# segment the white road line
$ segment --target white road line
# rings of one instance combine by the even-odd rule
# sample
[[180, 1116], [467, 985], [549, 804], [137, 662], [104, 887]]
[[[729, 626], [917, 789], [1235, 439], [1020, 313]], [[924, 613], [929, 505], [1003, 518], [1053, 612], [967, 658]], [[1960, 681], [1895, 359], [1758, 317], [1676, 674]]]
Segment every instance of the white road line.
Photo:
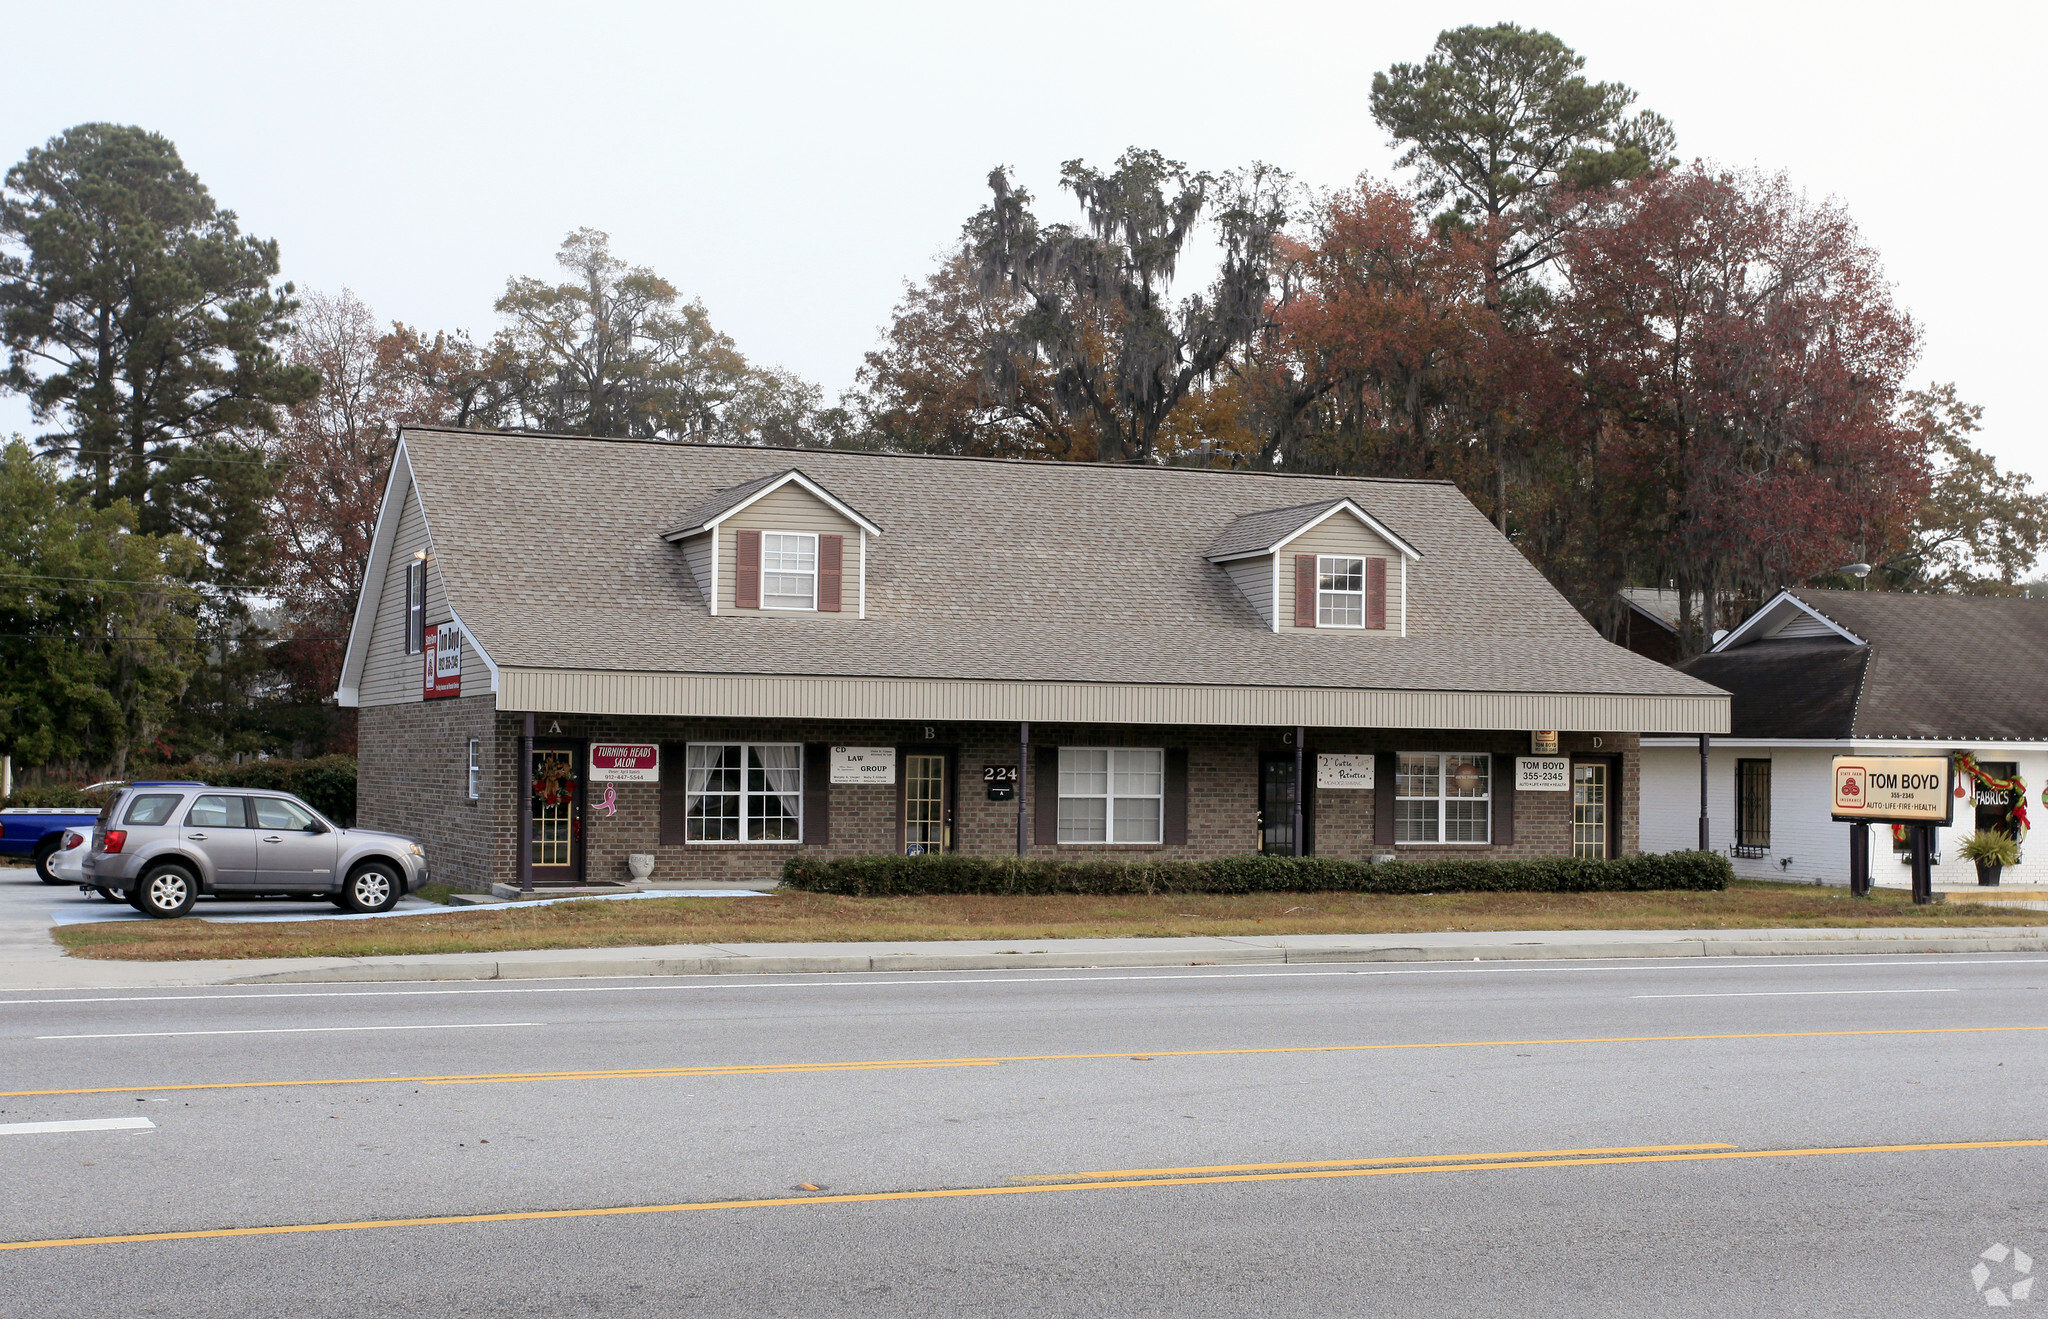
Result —
[[155, 1124], [150, 1119], [139, 1117], [60, 1121], [47, 1121], [0, 1124], [0, 1135], [22, 1135], [96, 1131], [141, 1130], [155, 1129]]
[[1635, 999], [1717, 998], [1728, 997], [1771, 996], [1829, 996], [1883, 994], [1922, 994], [1960, 992], [1958, 988], [1922, 988], [1918, 989], [1880, 989], [1829, 991], [1759, 991], [1671, 994], [1640, 994], [1630, 996]]
[[[2048, 965], [2048, 957], [1918, 959], [1926, 955], [1886, 954], [1883, 960], [1847, 961], [1834, 956], [1812, 963], [1786, 963], [1774, 957], [1634, 959], [1627, 965], [1540, 964], [1470, 965], [1360, 969], [1183, 972], [1040, 975], [1024, 967], [1006, 976], [966, 978], [951, 972], [915, 972], [916, 979], [867, 979], [876, 973], [845, 972], [817, 973], [817, 979], [799, 982], [759, 982], [741, 974], [694, 980], [684, 984], [531, 985], [418, 990], [231, 992], [244, 987], [218, 986], [215, 993], [0, 1000], [0, 1006], [196, 1001], [225, 1002], [272, 999], [564, 993], [640, 992], [876, 987], [880, 986], [941, 987], [976, 984], [1031, 986], [1050, 983], [1173, 980], [1226, 980], [1274, 978], [1452, 975], [1636, 973], [1698, 971], [1886, 968], [1901, 969], [1935, 966]], [[579, 980], [609, 977], [560, 977]]]
[[239, 1035], [286, 1033], [318, 1033], [460, 1029], [480, 1029], [537, 1026], [542, 1023], [478, 1023], [474, 1024], [439, 1024], [364, 1026], [316, 1028], [282, 1028], [163, 1032], [144, 1032], [101, 1034], [52, 1035], [33, 1037], [39, 1040], [69, 1040]]

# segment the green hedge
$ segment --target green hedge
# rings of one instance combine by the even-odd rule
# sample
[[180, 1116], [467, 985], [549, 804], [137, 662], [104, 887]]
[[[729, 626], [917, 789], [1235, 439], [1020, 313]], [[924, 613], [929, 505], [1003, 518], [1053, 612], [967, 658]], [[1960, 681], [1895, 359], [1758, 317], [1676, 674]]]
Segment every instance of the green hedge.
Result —
[[[344, 827], [354, 824], [357, 804], [357, 762], [353, 757], [337, 755], [299, 760], [251, 760], [240, 765], [196, 763], [134, 768], [130, 775], [137, 779], [184, 779], [220, 786], [278, 790], [298, 796]], [[106, 793], [84, 794], [78, 786], [49, 786], [21, 789], [6, 800], [9, 805], [101, 808], [105, 803]]]
[[794, 856], [785, 863], [782, 883], [794, 889], [851, 896], [954, 894], [1082, 894], [1086, 895], [1343, 891], [1388, 894], [1453, 892], [1573, 892], [1725, 889], [1733, 876], [1729, 859], [1716, 853], [1691, 851], [1603, 860], [1568, 858], [1501, 860], [1455, 858], [1374, 863], [1333, 859], [1244, 855], [1208, 861], [1072, 860], [957, 855], [863, 856], [828, 860]]

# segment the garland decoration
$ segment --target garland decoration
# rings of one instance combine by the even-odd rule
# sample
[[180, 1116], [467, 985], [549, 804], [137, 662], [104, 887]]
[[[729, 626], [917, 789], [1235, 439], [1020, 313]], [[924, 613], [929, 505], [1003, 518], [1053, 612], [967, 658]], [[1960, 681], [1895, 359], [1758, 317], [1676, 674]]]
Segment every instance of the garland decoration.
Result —
[[[1972, 753], [1958, 752], [1954, 757], [1959, 779], [1956, 790], [1959, 797], [1972, 795], [1960, 780], [1965, 777], [1976, 784], [1991, 791], [2007, 793], [2010, 804], [2005, 821], [2013, 828], [2016, 841], [2023, 841], [2030, 827], [2026, 806], [2027, 788], [2023, 778], [2017, 773], [2006, 779], [1994, 777], [1981, 767]], [[2044, 789], [2044, 805], [2048, 805], [2048, 789]]]

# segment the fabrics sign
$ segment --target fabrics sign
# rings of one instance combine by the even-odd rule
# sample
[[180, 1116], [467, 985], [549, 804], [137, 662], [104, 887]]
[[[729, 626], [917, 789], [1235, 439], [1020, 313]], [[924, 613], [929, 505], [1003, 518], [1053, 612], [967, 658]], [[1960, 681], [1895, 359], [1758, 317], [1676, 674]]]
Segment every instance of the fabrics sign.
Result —
[[461, 696], [462, 633], [458, 625], [451, 622], [438, 625], [426, 631], [424, 638], [424, 698], [429, 699]]
[[1846, 756], [1833, 758], [1832, 819], [1839, 822], [1876, 822], [1946, 826], [1953, 823], [1953, 762], [1947, 757]]
[[595, 782], [611, 782], [658, 783], [660, 779], [659, 766], [659, 746], [652, 744], [615, 744], [594, 742], [590, 748], [590, 781]]

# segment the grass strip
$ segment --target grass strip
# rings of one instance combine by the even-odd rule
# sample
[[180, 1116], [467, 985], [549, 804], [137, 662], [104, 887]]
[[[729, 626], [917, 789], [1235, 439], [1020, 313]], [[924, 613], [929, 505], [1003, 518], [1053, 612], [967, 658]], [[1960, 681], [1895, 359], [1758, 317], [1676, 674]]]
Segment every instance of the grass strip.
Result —
[[1370, 934], [1521, 930], [1970, 927], [2048, 925], [2048, 913], [1952, 902], [1916, 908], [1902, 892], [1882, 890], [1870, 900], [1851, 899], [1842, 889], [1739, 881], [1724, 891], [1381, 894], [951, 895], [863, 898], [782, 890], [767, 898], [569, 902], [542, 908], [487, 907], [387, 920], [213, 924], [198, 920], [111, 922], [57, 927], [52, 936], [74, 956], [124, 961], [379, 956], [688, 944], [828, 943], [1294, 934]]

